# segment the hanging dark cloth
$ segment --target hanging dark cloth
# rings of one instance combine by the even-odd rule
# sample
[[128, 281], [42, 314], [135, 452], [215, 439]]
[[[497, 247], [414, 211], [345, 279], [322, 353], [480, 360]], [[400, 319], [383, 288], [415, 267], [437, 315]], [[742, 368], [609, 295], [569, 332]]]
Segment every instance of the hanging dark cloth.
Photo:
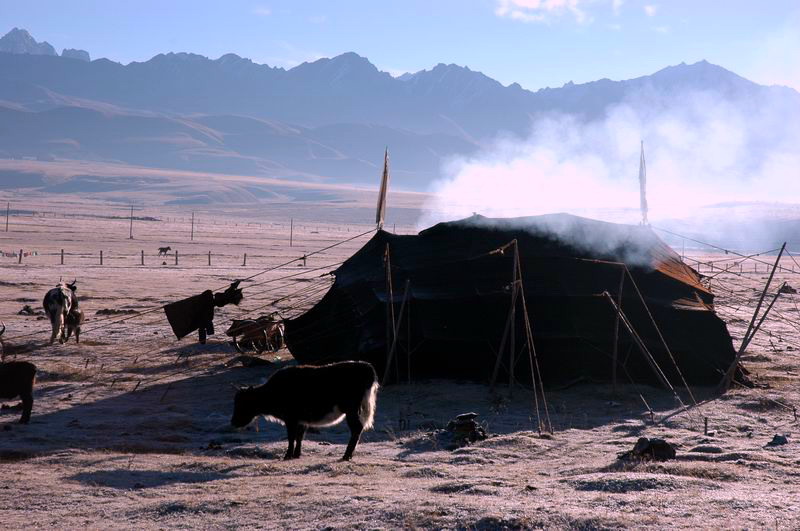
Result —
[[214, 335], [213, 319], [214, 315], [214, 307], [220, 307], [230, 304], [239, 304], [243, 298], [242, 290], [237, 288], [240, 281], [237, 280], [223, 292], [214, 294], [211, 290], [207, 290], [200, 294], [166, 305], [164, 310], [170, 325], [177, 338], [180, 339], [198, 329], [200, 343], [205, 343], [207, 335]]

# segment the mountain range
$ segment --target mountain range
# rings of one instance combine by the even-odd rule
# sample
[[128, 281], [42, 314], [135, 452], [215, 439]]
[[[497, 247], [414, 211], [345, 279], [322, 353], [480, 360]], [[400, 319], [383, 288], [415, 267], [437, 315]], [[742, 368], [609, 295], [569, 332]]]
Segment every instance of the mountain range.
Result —
[[708, 62], [670, 66], [650, 75], [623, 81], [602, 80], [530, 91], [515, 83], [506, 86], [485, 75], [462, 66], [440, 64], [428, 70], [393, 77], [354, 52], [319, 60], [288, 69], [270, 67], [229, 53], [215, 60], [191, 53], [162, 53], [147, 61], [122, 64], [106, 59], [89, 60], [89, 53], [67, 49], [59, 56], [47, 42], [39, 43], [25, 31], [15, 28], [0, 40], [0, 158], [34, 158], [47, 161], [78, 160], [113, 162], [150, 167], [217, 172], [338, 183], [376, 183], [385, 145], [390, 149], [394, 187], [422, 190], [440, 175], [442, 164], [453, 156], [471, 155], [501, 135], [525, 137], [536, 118], [553, 113], [566, 113], [585, 121], [601, 118], [610, 107], [643, 92], [668, 96], [686, 90], [713, 92], [733, 102], [750, 102], [766, 97], [780, 97], [800, 109], [800, 93], [785, 87], [759, 85]]

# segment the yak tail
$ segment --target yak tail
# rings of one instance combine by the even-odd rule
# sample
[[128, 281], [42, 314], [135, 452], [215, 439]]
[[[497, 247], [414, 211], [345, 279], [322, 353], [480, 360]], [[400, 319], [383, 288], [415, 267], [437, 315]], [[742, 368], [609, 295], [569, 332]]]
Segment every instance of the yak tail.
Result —
[[373, 427], [376, 404], [377, 394], [379, 386], [378, 382], [374, 381], [368, 390], [366, 390], [360, 405], [358, 414], [364, 430], [370, 429]]

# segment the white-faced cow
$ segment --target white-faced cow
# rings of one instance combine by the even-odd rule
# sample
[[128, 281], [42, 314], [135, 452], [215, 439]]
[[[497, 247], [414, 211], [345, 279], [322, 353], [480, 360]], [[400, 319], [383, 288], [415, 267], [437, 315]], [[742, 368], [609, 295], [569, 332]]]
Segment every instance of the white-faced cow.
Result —
[[302, 440], [307, 427], [321, 427], [332, 426], [345, 419], [352, 434], [342, 460], [350, 460], [363, 431], [372, 428], [379, 384], [374, 368], [369, 363], [358, 361], [346, 361], [320, 366], [295, 366], [283, 368], [274, 373], [264, 385], [237, 390], [234, 401], [234, 410], [231, 423], [234, 427], [245, 427], [257, 416], [264, 415], [269, 420], [285, 424], [288, 437], [288, 447], [284, 459], [300, 458]]
[[57, 337], [60, 343], [66, 342], [66, 327], [67, 317], [74, 308], [77, 309], [77, 296], [75, 295], [76, 285], [76, 280], [72, 284], [61, 282], [54, 288], [48, 291], [43, 300], [43, 306], [46, 314], [50, 320], [52, 328], [52, 332], [50, 340], [51, 345]]

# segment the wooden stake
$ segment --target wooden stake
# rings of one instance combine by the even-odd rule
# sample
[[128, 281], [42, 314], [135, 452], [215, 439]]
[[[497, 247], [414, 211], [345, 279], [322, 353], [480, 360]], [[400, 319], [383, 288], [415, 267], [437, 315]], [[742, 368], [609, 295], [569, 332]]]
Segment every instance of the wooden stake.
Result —
[[9, 226], [10, 206], [10, 202], [7, 202], [6, 221], [5, 228], [5, 232], [8, 232], [9, 230]]
[[64, 265], [64, 249], [61, 249], [61, 253], [60, 257], [61, 261], [60, 260], [61, 265]]
[[102, 267], [103, 263], [103, 252], [104, 251], [100, 250], [100, 264]]
[[134, 208], [132, 204], [131, 206], [130, 219], [130, 224], [129, 239], [134, 239], [133, 236], [133, 216]]
[[178, 265], [178, 252], [179, 251], [175, 250], [175, 265]]
[[641, 394], [640, 393], [640, 397], [647, 409], [650, 415], [651, 424], [652, 423], [654, 423], [654, 413], [652, 409]]
[[144, 250], [141, 250], [141, 265], [143, 266], [145, 265], [144, 258]]
[[18, 259], [18, 264], [21, 264], [22, 262], [23, 253], [23, 249], [20, 249]]
[[192, 212], [191, 223], [191, 229], [190, 240], [193, 241], [194, 227], [194, 212]]
[[211, 266], [211, 251], [208, 251], [208, 266]]
[[245, 267], [246, 265], [247, 257], [247, 253], [244, 253], [243, 262], [242, 266]]
[[290, 247], [294, 246], [293, 245], [293, 218], [290, 218]]
[[165, 391], [160, 399], [160, 403], [164, 403], [163, 402], [167, 394], [171, 388], [172, 382], [170, 382], [165, 390]]

